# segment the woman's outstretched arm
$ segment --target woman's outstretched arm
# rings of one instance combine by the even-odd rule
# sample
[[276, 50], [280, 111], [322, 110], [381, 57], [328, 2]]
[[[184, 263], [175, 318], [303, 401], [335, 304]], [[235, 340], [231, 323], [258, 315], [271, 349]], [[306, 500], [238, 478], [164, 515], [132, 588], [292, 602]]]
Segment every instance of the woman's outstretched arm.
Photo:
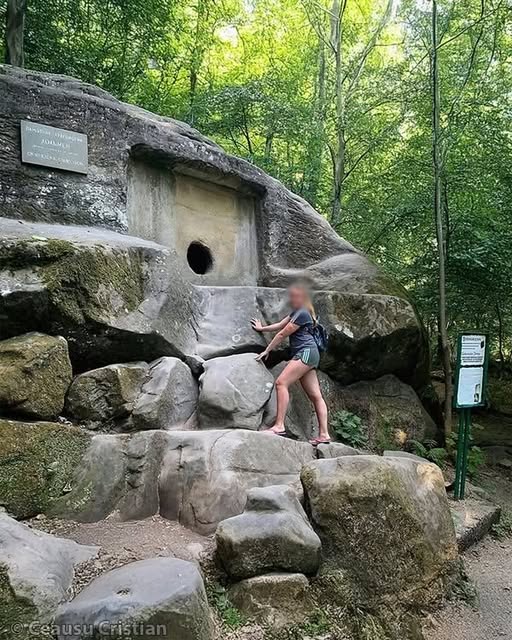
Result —
[[256, 357], [256, 360], [263, 360], [267, 358], [270, 352], [278, 346], [282, 342], [288, 337], [300, 328], [300, 326], [291, 322], [290, 323], [289, 319], [285, 326], [277, 333], [268, 345], [266, 349]]
[[275, 332], [279, 331], [285, 327], [290, 321], [290, 317], [286, 316], [284, 319], [279, 322], [270, 325], [264, 326], [259, 319], [253, 318], [251, 321], [252, 328], [256, 331], [261, 332]]

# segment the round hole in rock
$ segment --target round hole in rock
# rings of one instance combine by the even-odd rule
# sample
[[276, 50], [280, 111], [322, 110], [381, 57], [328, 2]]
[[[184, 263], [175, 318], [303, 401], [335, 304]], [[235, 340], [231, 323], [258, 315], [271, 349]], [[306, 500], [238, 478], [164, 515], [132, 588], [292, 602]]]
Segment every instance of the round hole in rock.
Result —
[[207, 273], [213, 268], [213, 258], [210, 249], [205, 245], [197, 241], [190, 244], [187, 251], [187, 260], [190, 267], [196, 274], [202, 275]]

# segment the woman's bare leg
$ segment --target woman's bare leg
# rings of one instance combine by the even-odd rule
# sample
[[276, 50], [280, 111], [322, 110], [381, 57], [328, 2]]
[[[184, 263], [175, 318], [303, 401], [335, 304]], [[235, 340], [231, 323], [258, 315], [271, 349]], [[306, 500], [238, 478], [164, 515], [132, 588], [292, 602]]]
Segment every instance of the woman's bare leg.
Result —
[[329, 440], [330, 438], [328, 428], [328, 410], [320, 388], [317, 373], [315, 369], [311, 369], [299, 380], [304, 390], [314, 406], [319, 425], [319, 440]]
[[311, 367], [298, 360], [291, 360], [276, 380], [277, 406], [277, 415], [274, 425], [268, 431], [275, 433], [281, 433], [285, 431], [284, 423], [289, 401], [289, 387], [300, 379], [311, 370]]

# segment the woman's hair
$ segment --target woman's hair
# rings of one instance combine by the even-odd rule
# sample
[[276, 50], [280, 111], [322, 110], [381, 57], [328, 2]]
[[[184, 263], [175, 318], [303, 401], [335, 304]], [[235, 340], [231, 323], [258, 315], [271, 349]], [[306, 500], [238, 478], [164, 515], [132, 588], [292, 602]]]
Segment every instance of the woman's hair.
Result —
[[317, 322], [317, 317], [316, 313], [315, 308], [311, 299], [310, 288], [306, 282], [300, 281], [296, 281], [289, 287], [294, 288], [302, 290], [304, 292], [306, 300], [304, 305], [310, 314], [315, 325]]

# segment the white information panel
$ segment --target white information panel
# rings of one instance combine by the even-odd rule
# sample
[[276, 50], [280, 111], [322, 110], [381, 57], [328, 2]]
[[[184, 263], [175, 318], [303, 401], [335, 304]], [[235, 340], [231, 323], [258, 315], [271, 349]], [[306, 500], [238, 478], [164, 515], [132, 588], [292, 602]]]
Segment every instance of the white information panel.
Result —
[[457, 405], [468, 407], [481, 405], [482, 401], [484, 372], [484, 366], [460, 368], [457, 392]]
[[461, 335], [461, 342], [460, 366], [464, 367], [468, 366], [475, 367], [483, 367], [485, 361], [486, 347], [486, 335], [471, 334], [473, 335]]

